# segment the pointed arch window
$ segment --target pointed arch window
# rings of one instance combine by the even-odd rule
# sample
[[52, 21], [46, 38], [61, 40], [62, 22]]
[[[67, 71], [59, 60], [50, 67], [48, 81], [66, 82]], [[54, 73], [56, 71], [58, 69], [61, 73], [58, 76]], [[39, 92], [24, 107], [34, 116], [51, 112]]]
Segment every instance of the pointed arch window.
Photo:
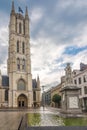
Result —
[[34, 90], [33, 95], [33, 100], [36, 101], [36, 92]]
[[20, 70], [20, 60], [21, 59], [17, 58], [17, 70]]
[[24, 55], [25, 51], [25, 44], [26, 43], [22, 42], [22, 52]]
[[19, 54], [19, 41], [17, 41], [17, 51]]
[[20, 35], [22, 31], [22, 26], [20, 22], [19, 24], [19, 31]]
[[23, 59], [22, 62], [22, 70], [25, 70], [25, 59]]
[[8, 101], [8, 89], [6, 89], [5, 92], [5, 101]]
[[24, 80], [22, 79], [21, 78], [18, 82], [17, 87], [18, 90], [26, 90], [26, 85]]

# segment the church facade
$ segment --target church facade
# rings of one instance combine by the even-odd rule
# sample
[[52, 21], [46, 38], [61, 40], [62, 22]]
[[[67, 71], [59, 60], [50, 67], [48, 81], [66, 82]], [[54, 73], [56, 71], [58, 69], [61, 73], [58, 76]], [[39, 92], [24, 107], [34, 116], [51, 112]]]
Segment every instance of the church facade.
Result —
[[34, 106], [40, 106], [41, 99], [40, 94], [41, 93], [39, 76], [37, 76], [37, 81], [36, 79], [32, 79], [31, 68], [31, 63], [30, 50], [30, 46], [29, 27], [29, 21], [28, 10], [26, 6], [25, 16], [24, 17], [22, 13], [16, 13], [15, 11], [14, 2], [12, 2], [12, 7], [10, 16], [9, 29], [9, 41], [8, 54], [7, 67], [8, 75], [2, 75], [0, 71], [0, 107], [14, 107], [12, 108], [21, 107], [28, 107], [30, 108]]

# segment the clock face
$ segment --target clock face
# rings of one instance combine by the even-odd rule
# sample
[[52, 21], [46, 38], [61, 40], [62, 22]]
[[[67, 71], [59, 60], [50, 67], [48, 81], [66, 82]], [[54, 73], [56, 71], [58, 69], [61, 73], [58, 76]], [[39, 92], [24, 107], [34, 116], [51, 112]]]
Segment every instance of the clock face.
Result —
[[78, 99], [75, 95], [74, 97], [69, 97], [69, 108], [78, 108]]

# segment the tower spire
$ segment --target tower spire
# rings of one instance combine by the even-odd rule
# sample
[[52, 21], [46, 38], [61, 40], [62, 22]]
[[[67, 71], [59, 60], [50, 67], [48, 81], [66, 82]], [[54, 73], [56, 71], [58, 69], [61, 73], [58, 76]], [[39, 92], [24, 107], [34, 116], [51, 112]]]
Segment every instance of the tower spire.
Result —
[[39, 75], [37, 75], [37, 80], [39, 80]]
[[37, 75], [37, 87], [40, 88], [40, 82], [39, 75]]
[[26, 5], [26, 7], [25, 18], [28, 18], [29, 19], [28, 13], [28, 9]]
[[12, 0], [12, 8], [11, 13], [15, 13], [14, 2], [14, 0]]

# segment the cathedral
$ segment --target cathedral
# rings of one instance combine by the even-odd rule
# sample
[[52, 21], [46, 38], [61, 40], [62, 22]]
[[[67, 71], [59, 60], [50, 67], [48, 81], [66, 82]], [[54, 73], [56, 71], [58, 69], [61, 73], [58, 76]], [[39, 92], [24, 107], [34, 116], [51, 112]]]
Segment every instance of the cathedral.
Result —
[[31, 68], [31, 63], [30, 50], [30, 46], [29, 27], [29, 19], [28, 10], [26, 6], [25, 17], [21, 12], [22, 10], [17, 13], [15, 11], [14, 2], [12, 2], [12, 7], [10, 15], [9, 30], [9, 44], [8, 51], [7, 70], [7, 75], [2, 75], [0, 69], [0, 106], [1, 108], [5, 107], [12, 108], [22, 108], [29, 107], [27, 108], [35, 107], [39, 107], [41, 102], [41, 97], [40, 80], [38, 75], [37, 78], [38, 79], [32, 79]]

